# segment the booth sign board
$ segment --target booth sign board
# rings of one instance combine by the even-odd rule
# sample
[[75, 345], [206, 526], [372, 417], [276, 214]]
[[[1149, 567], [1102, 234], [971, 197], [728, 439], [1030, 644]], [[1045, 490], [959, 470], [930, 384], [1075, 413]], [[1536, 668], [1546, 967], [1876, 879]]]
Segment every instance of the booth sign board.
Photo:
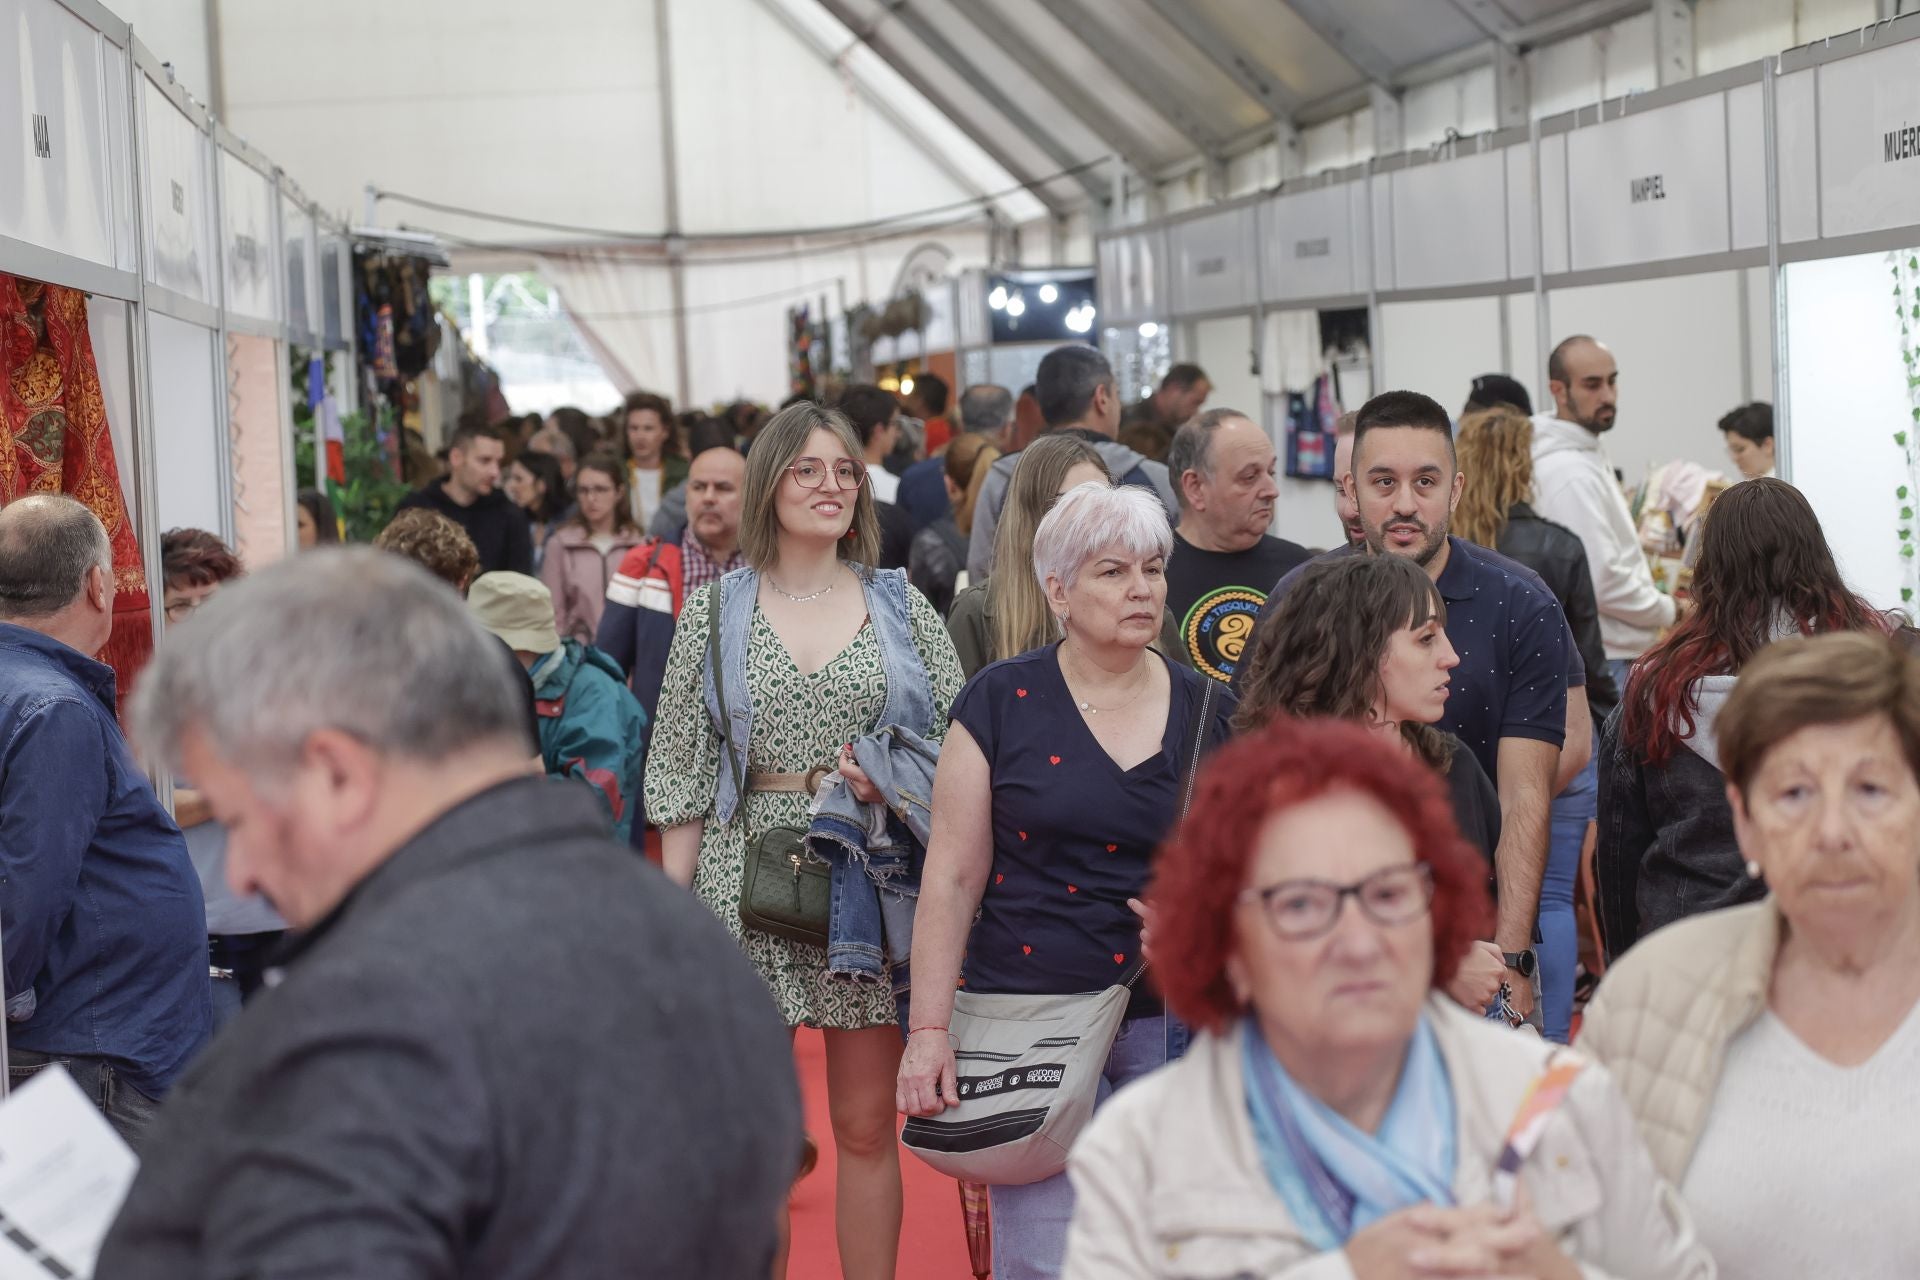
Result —
[[1159, 227], [1125, 232], [1101, 238], [1098, 248], [1098, 310], [1104, 322], [1122, 324], [1167, 318], [1165, 231]]
[[1390, 220], [1393, 253], [1391, 274], [1379, 282], [1379, 288], [1406, 290], [1501, 282], [1508, 278], [1506, 163], [1504, 151], [1490, 151], [1461, 158], [1411, 165], [1384, 176], [1390, 187]]
[[330, 232], [320, 238], [320, 285], [323, 323], [321, 337], [329, 348], [343, 348], [347, 341], [347, 326], [343, 293], [343, 260], [350, 260], [350, 250], [343, 236]]
[[317, 331], [319, 300], [317, 296], [315, 262], [316, 251], [313, 219], [308, 209], [281, 193], [281, 226], [287, 294], [287, 320], [294, 342], [307, 343]]
[[919, 290], [924, 317], [919, 337], [923, 353], [955, 350], [957, 343], [957, 317], [955, 313], [955, 283], [951, 280], [938, 280]]
[[1908, 41], [1818, 67], [1817, 97], [1820, 236], [1826, 238], [1905, 227], [1920, 219], [1920, 42]]
[[1264, 301], [1279, 302], [1349, 296], [1366, 292], [1368, 285], [1367, 235], [1367, 183], [1360, 181], [1333, 184], [1295, 193], [1283, 193], [1258, 206], [1257, 229], [1263, 252], [1261, 294]]
[[1168, 228], [1172, 272], [1171, 315], [1182, 317], [1252, 307], [1256, 300], [1256, 282], [1253, 277], [1255, 220], [1252, 207], [1246, 205], [1181, 221]]
[[[1540, 137], [1539, 231], [1545, 247], [1542, 269], [1545, 274], [1559, 274], [1568, 270], [1568, 223], [1565, 133]], [[1513, 279], [1531, 278], [1535, 268], [1535, 226], [1533, 157], [1530, 143], [1509, 148], [1506, 154], [1510, 274]]]
[[1575, 129], [1566, 138], [1566, 170], [1571, 270], [1585, 271], [1727, 252], [1730, 248], [1729, 173], [1725, 95], [1713, 94]]
[[277, 245], [272, 223], [275, 194], [271, 181], [238, 157], [223, 150], [219, 152], [224, 214], [223, 245], [228, 311], [270, 324], [279, 322]]
[[205, 130], [178, 109], [171, 98], [149, 79], [143, 79], [146, 153], [144, 159], [147, 221], [150, 235], [147, 275], [150, 282], [208, 306], [218, 305], [213, 266], [210, 186], [211, 138]]
[[1775, 79], [1775, 124], [1780, 235], [1782, 243], [1798, 243], [1820, 238], [1820, 200], [1821, 190], [1816, 133], [1817, 70], [1809, 68]]
[[0, 184], [0, 234], [111, 268], [131, 260], [117, 251], [133, 245], [116, 223], [130, 221], [130, 209], [119, 219], [114, 178], [127, 171], [125, 55], [92, 28], [54, 0], [0, 0], [0, 62], [7, 70], [0, 78], [0, 172], [10, 176]]

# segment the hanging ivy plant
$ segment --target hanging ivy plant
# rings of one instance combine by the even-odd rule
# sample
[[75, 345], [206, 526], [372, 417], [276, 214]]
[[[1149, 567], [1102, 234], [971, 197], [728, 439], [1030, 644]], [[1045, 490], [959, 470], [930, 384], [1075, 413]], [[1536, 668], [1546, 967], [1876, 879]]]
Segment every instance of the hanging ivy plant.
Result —
[[1899, 505], [1896, 532], [1903, 565], [1902, 603], [1911, 606], [1920, 585], [1920, 561], [1916, 557], [1915, 493], [1920, 487], [1920, 450], [1915, 442], [1920, 441], [1920, 349], [1915, 348], [1915, 330], [1920, 327], [1920, 253], [1888, 254], [1895, 311], [1900, 328], [1902, 356], [1910, 419], [1892, 434], [1895, 444], [1902, 448], [1905, 466], [1894, 492]]

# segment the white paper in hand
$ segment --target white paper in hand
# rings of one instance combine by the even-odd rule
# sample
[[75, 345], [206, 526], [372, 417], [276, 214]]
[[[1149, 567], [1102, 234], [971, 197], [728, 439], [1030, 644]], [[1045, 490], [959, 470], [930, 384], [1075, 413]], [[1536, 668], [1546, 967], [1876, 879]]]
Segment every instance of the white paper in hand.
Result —
[[90, 1278], [101, 1244], [137, 1171], [138, 1160], [62, 1067], [43, 1069], [0, 1104], [0, 1280], [61, 1280]]

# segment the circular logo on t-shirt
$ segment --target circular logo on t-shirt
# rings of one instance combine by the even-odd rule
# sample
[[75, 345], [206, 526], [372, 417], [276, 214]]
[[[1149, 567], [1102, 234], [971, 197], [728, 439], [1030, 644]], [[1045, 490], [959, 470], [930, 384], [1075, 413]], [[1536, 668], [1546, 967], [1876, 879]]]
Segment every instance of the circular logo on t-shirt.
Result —
[[1257, 618], [1266, 600], [1265, 592], [1241, 586], [1228, 586], [1216, 589], [1201, 596], [1188, 612], [1182, 630], [1182, 638], [1195, 669], [1217, 680], [1229, 682], [1252, 636]]

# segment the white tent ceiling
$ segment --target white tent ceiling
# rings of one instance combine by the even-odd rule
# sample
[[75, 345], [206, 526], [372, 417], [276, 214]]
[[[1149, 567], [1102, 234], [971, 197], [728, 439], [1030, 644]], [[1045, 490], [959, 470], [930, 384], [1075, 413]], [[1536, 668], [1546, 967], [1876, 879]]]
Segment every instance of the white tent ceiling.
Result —
[[[1420, 143], [1667, 81], [1675, 33], [1689, 42], [1680, 76], [1711, 69], [1709, 51], [1746, 58], [1858, 24], [1877, 0], [650, 0], [326, 0], [107, 0], [193, 92], [329, 207], [364, 222], [364, 186], [387, 192], [376, 219], [447, 235], [462, 269], [538, 265], [557, 280], [620, 382], [675, 388], [698, 399], [781, 396], [786, 306], [802, 300], [882, 300], [913, 247], [934, 238], [966, 266], [1009, 255], [1009, 228], [1021, 228], [1020, 259], [1031, 264], [1091, 260], [1091, 231], [1104, 221], [1263, 186], [1284, 176], [1399, 146], [1392, 121], [1404, 111], [1407, 141]], [[1521, 64], [1517, 96], [1492, 72]], [[669, 247], [683, 263], [678, 299], [670, 286]]]

